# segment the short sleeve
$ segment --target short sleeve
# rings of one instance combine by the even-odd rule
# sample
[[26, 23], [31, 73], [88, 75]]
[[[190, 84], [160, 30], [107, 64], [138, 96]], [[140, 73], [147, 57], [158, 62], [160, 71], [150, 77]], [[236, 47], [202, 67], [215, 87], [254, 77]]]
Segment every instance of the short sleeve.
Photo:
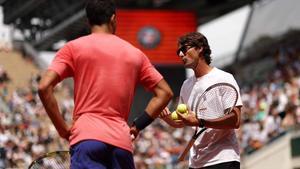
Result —
[[157, 84], [159, 81], [163, 79], [162, 75], [159, 73], [151, 63], [147, 57], [143, 54], [142, 55], [142, 65], [140, 71], [139, 77], [139, 81], [146, 89], [147, 90], [151, 91]]
[[182, 85], [180, 91], [179, 97], [178, 104], [184, 104], [188, 102], [183, 99], [183, 97], [185, 92], [183, 86], [185, 85]]
[[73, 76], [74, 68], [74, 63], [73, 63], [71, 47], [70, 43], [67, 43], [66, 45], [57, 52], [55, 57], [51, 64], [48, 68], [48, 70], [50, 70], [54, 71], [60, 76], [60, 80]]
[[237, 106], [243, 106], [242, 100], [241, 97], [239, 85], [237, 83], [234, 77], [232, 76], [231, 75], [232, 82], [231, 83], [236, 89], [238, 93], [238, 99], [236, 105]]

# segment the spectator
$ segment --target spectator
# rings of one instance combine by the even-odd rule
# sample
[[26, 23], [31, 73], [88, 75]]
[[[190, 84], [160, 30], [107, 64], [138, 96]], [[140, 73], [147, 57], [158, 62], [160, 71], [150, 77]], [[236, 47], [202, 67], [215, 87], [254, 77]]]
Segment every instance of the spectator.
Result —
[[285, 115], [282, 121], [282, 127], [287, 130], [288, 130], [294, 127], [297, 123], [297, 119], [296, 114], [297, 106], [292, 103], [288, 103], [285, 109]]

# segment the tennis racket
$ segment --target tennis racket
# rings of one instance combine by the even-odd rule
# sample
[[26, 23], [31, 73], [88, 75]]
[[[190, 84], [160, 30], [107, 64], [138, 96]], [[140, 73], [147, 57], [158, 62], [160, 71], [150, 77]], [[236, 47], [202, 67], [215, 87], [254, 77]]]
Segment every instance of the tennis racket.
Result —
[[32, 162], [28, 168], [29, 169], [70, 169], [70, 156], [69, 151], [54, 151], [56, 152], [51, 152], [44, 155], [38, 158]]
[[[212, 85], [205, 90], [201, 95], [194, 95], [193, 101], [191, 106], [191, 110], [196, 113], [196, 118], [198, 119], [202, 118], [203, 119], [216, 119], [221, 117], [231, 112], [235, 106], [237, 102], [238, 98], [238, 93], [235, 87], [232, 85], [228, 83], [218, 83], [213, 85]], [[196, 127], [195, 132], [191, 139], [188, 143], [186, 147], [180, 156], [179, 155], [178, 161], [183, 161], [196, 140], [207, 128], [203, 127], [205, 128]]]

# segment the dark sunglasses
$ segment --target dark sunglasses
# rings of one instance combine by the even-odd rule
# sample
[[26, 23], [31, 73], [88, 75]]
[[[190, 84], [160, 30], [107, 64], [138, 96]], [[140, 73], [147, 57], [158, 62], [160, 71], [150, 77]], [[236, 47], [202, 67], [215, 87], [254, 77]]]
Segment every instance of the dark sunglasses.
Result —
[[179, 55], [180, 57], [180, 52], [182, 52], [185, 56], [186, 54], [186, 53], [189, 49], [193, 47], [193, 46], [188, 45], [184, 45], [180, 47], [177, 51], [176, 53], [178, 57]]

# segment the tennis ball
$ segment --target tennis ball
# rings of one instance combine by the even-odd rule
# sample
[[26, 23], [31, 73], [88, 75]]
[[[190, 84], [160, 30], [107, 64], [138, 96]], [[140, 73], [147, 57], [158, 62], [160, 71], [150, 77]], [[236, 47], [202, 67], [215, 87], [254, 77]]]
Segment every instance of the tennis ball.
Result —
[[180, 112], [181, 113], [188, 113], [187, 107], [186, 104], [179, 104], [177, 107], [176, 111]]
[[171, 113], [171, 119], [174, 120], [178, 120], [178, 115], [176, 111], [175, 111]]

